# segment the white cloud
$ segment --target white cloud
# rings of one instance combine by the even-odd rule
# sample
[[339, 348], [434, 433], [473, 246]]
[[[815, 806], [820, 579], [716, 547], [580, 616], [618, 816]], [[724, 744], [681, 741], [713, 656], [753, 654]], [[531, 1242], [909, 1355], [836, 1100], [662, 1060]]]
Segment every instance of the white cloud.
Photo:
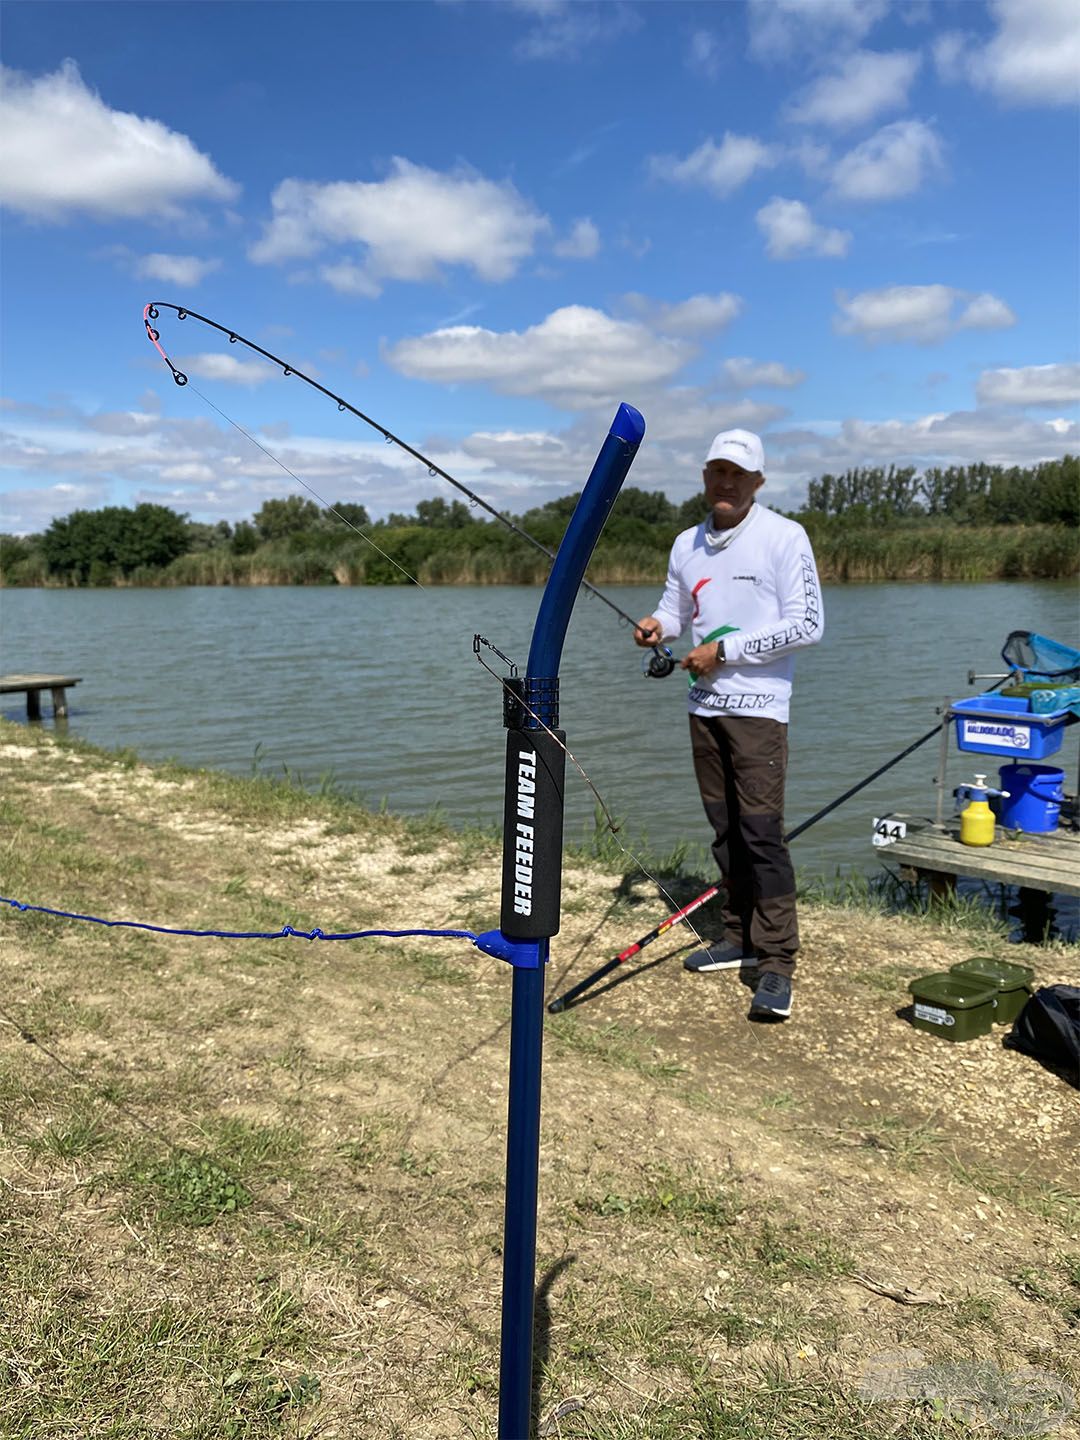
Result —
[[[761, 432], [787, 413], [782, 407], [763, 404], [743, 398], [717, 397], [697, 387], [649, 391], [634, 394], [648, 423], [649, 443], [638, 453], [630, 483], [641, 488], [660, 489], [680, 501], [700, 487], [701, 467], [710, 438], [722, 429], [740, 426]], [[598, 406], [556, 434], [549, 432], [474, 432], [461, 444], [464, 452], [490, 462], [493, 468], [484, 478], [484, 498], [507, 472], [524, 480], [525, 498], [530, 505], [580, 487], [582, 476], [588, 474], [611, 415], [610, 410]]]
[[258, 385], [277, 377], [278, 371], [260, 361], [246, 361], [237, 359], [230, 355], [209, 352], [178, 357], [174, 362], [180, 370], [189, 375], [216, 381], [253, 386]]
[[38, 533], [46, 529], [53, 519], [69, 514], [74, 510], [100, 508], [107, 501], [107, 488], [103, 483], [91, 484], [58, 483], [47, 487], [10, 489], [0, 493], [0, 533], [23, 535]]
[[939, 74], [945, 82], [964, 78], [1007, 103], [1042, 106], [1075, 104], [1080, 95], [1080, 14], [1073, 0], [991, 0], [990, 10], [999, 27], [988, 43], [963, 32], [948, 32], [938, 38], [934, 54]]
[[[294, 179], [283, 180], [272, 196], [273, 218], [249, 253], [254, 262], [267, 263], [310, 257], [330, 246], [365, 246], [362, 270], [373, 287], [386, 279], [420, 281], [437, 280], [443, 266], [465, 266], [487, 281], [500, 282], [510, 278], [533, 249], [537, 235], [549, 228], [549, 222], [532, 208], [509, 182], [498, 184], [462, 167], [451, 173], [436, 172], [396, 156], [389, 178], [378, 182], [306, 182]], [[338, 285], [352, 286], [350, 293], [360, 293], [360, 268], [330, 267]]]
[[221, 262], [216, 259], [202, 259], [192, 256], [153, 253], [141, 257], [136, 261], [135, 272], [139, 278], [156, 279], [166, 283], [195, 287], [207, 276], [220, 268]]
[[756, 213], [756, 221], [766, 240], [767, 252], [772, 259], [788, 260], [800, 253], [836, 258], [847, 254], [852, 237], [850, 232], [821, 226], [813, 220], [810, 210], [803, 202], [774, 197]]
[[718, 74], [721, 66], [722, 50], [720, 39], [716, 32], [705, 29], [696, 29], [689, 37], [686, 62], [689, 69], [713, 79]]
[[511, 0], [512, 8], [532, 16], [534, 22], [532, 27], [514, 47], [514, 54], [525, 60], [577, 60], [584, 54], [638, 29], [642, 19], [630, 6], [611, 0], [607, 3], [591, 5], [579, 0]]
[[742, 310], [743, 302], [739, 296], [726, 292], [711, 295], [698, 294], [684, 301], [673, 303], [656, 302], [641, 294], [631, 293], [624, 297], [624, 302], [649, 326], [662, 334], [689, 337], [700, 337], [719, 332], [734, 320]]
[[826, 179], [832, 160], [831, 149], [826, 145], [804, 138], [788, 149], [788, 157], [801, 167], [806, 175], [815, 180]]
[[755, 138], [726, 132], [719, 147], [710, 137], [683, 159], [670, 155], [657, 155], [649, 158], [649, 172], [654, 179], [704, 188], [721, 197], [726, 196], [750, 179], [756, 170], [774, 167], [779, 161], [779, 151]]
[[213, 466], [204, 462], [195, 462], [190, 461], [178, 464], [162, 466], [158, 473], [159, 481], [171, 484], [186, 485], [211, 486], [216, 478], [216, 473]]
[[568, 236], [554, 245], [554, 253], [562, 258], [575, 259], [591, 259], [600, 251], [600, 234], [595, 224], [588, 217], [575, 222]]
[[902, 120], [884, 127], [839, 160], [833, 169], [832, 184], [834, 192], [843, 198], [859, 200], [886, 200], [910, 194], [918, 190], [927, 175], [941, 168], [943, 161], [941, 141], [931, 126], [919, 120]]
[[267, 498], [307, 491], [281, 468], [285, 464], [328, 500], [359, 499], [378, 513], [400, 509], [433, 492], [435, 486], [424, 467], [396, 447], [356, 437], [353, 426], [343, 438], [271, 434], [272, 427], [259, 427], [272, 454], [265, 453], [232, 427], [207, 420], [176, 420], [154, 417], [156, 424], [140, 434], [122, 434], [110, 414], [88, 416], [69, 408], [52, 420], [25, 407], [7, 411], [16, 418], [0, 446], [0, 464], [26, 480], [26, 490], [8, 489], [10, 529], [20, 533], [41, 528], [52, 517], [83, 505], [132, 504], [145, 499], [171, 505], [200, 519], [247, 519]]
[[972, 297], [966, 292], [941, 284], [919, 286], [892, 286], [849, 296], [841, 291], [836, 295], [839, 312], [832, 324], [837, 333], [857, 336], [871, 342], [911, 341], [927, 344], [937, 342], [962, 329], [1005, 328], [1015, 323], [1016, 316], [1002, 300], [988, 294]]
[[730, 393], [719, 393], [699, 387], [671, 387], [660, 393], [642, 395], [640, 408], [648, 423], [649, 444], [635, 462], [635, 475], [652, 473], [666, 487], [683, 466], [696, 488], [709, 441], [722, 429], [740, 427], [760, 433], [789, 413], [784, 406], [743, 396], [733, 398]]
[[695, 353], [687, 342], [654, 334], [643, 324], [617, 320], [594, 308], [570, 306], [554, 311], [540, 323], [523, 332], [498, 332], [474, 326], [452, 327], [398, 342], [386, 350], [384, 359], [404, 375], [441, 384], [485, 383], [501, 393], [534, 396], [571, 409], [582, 409], [602, 401], [624, 398], [643, 386], [665, 382], [678, 372]]
[[318, 277], [340, 294], [365, 298], [375, 298], [381, 294], [383, 287], [363, 268], [350, 261], [344, 260], [337, 263], [318, 267]]
[[820, 54], [860, 43], [888, 10], [889, 0], [749, 0], [748, 13], [750, 52], [759, 59], [768, 62], [790, 59], [802, 53]]
[[912, 464], [919, 468], [934, 465], [983, 463], [1003, 465], [1031, 465], [1076, 451], [1080, 440], [1080, 424], [1057, 421], [1039, 421], [1002, 412], [977, 410], [929, 414], [913, 421], [846, 419], [833, 434], [808, 436], [805, 431], [788, 445], [783, 434], [774, 438], [769, 452], [784, 454], [784, 472], [805, 480], [830, 470], [835, 473], [851, 466], [872, 463]]
[[803, 371], [790, 369], [781, 362], [758, 362], [746, 357], [734, 357], [725, 361], [722, 368], [724, 379], [735, 388], [744, 389], [760, 387], [793, 388], [803, 383], [806, 377]]
[[983, 371], [977, 383], [977, 399], [981, 405], [1040, 406], [1074, 406], [1080, 403], [1080, 363], [1071, 362], [1015, 368], [1002, 368]]
[[[376, 516], [411, 509], [421, 497], [455, 494], [403, 451], [336, 425], [332, 407], [327, 408], [327, 434], [290, 434], [288, 427], [262, 426], [257, 433], [274, 454], [268, 456], [231, 427], [209, 419], [171, 419], [143, 411], [87, 414], [66, 403], [48, 407], [8, 403], [3, 408], [9, 433], [0, 444], [0, 460], [12, 476], [0, 529], [16, 533], [40, 530], [55, 516], [74, 509], [151, 500], [190, 513], [196, 520], [248, 519], [267, 498], [306, 491], [280, 467], [285, 464], [328, 501], [359, 500]], [[1005, 408], [929, 415], [913, 420], [853, 417], [833, 423], [777, 429], [787, 411], [748, 397], [656, 382], [618, 396], [639, 405], [649, 424], [649, 441], [634, 464], [633, 484], [663, 491], [679, 502], [698, 489], [705, 448], [713, 433], [735, 425], [763, 433], [768, 457], [768, 504], [797, 505], [810, 477], [866, 463], [926, 465], [956, 463], [1030, 464], [1080, 449], [1080, 424], [1057, 418], [1039, 421]], [[581, 488], [614, 411], [603, 396], [561, 430], [480, 430], [462, 437], [416, 436], [416, 445], [495, 506], [517, 512]], [[770, 371], [774, 365], [747, 361], [738, 363]]]
[[844, 129], [863, 124], [887, 110], [895, 110], [906, 105], [908, 92], [921, 62], [919, 53], [901, 51], [889, 53], [858, 51], [842, 58], [832, 73], [822, 76], [797, 95], [788, 110], [788, 117], [798, 123]]
[[1016, 323], [1016, 316], [1009, 306], [999, 298], [989, 293], [982, 293], [971, 298], [959, 316], [956, 329], [983, 329], [987, 330], [1007, 328]]
[[940, 79], [947, 83], [953, 83], [965, 77], [970, 37], [958, 31], [946, 31], [936, 36], [933, 42], [932, 51], [935, 68]]
[[201, 199], [228, 201], [240, 192], [189, 139], [155, 120], [112, 109], [84, 84], [74, 61], [66, 60], [55, 73], [34, 79], [13, 70], [2, 71], [3, 91], [0, 101], [0, 125], [5, 137], [0, 153], [0, 202], [34, 219], [58, 222], [77, 212], [101, 219], [178, 217], [184, 204]]

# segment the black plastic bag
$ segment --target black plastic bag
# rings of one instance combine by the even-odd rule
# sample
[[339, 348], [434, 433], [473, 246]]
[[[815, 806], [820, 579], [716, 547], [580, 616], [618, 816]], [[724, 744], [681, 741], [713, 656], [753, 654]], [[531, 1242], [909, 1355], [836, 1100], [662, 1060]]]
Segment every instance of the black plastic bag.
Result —
[[1073, 1085], [1080, 1089], [1080, 988], [1062, 985], [1040, 988], [1028, 1001], [1003, 1040], [1005, 1046], [1029, 1055], [1060, 1074]]

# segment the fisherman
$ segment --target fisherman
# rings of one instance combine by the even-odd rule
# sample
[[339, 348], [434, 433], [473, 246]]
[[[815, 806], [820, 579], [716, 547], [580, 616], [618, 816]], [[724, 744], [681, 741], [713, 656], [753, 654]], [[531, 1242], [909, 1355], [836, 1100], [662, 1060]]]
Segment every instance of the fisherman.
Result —
[[680, 663], [690, 673], [689, 719], [694, 767], [705, 811], [716, 836], [712, 848], [725, 885], [722, 940], [685, 958], [684, 967], [695, 973], [744, 967], [758, 971], [749, 1019], [782, 1020], [791, 1015], [793, 978], [799, 944], [793, 867], [784, 838], [784, 789], [788, 751], [787, 730], [795, 651], [820, 641], [824, 626], [819, 579], [809, 538], [800, 524], [760, 505], [754, 497], [765, 481], [763, 445], [757, 434], [735, 428], [716, 435], [709, 448], [703, 472], [705, 497], [711, 510], [704, 522], [679, 534], [672, 547], [665, 590], [655, 613], [641, 620], [633, 635], [640, 648], [679, 638], [690, 625], [694, 645]]

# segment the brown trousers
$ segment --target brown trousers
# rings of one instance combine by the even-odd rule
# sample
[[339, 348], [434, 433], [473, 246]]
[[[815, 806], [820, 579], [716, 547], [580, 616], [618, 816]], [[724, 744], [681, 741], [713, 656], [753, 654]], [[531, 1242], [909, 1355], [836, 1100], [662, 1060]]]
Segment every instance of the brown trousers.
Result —
[[786, 724], [760, 717], [706, 716], [689, 715], [695, 771], [705, 810], [716, 837], [711, 847], [727, 891], [722, 908], [726, 943], [741, 944], [745, 953], [756, 953], [761, 971], [793, 976], [799, 943], [794, 872], [784, 838], [784, 791], [788, 749]]

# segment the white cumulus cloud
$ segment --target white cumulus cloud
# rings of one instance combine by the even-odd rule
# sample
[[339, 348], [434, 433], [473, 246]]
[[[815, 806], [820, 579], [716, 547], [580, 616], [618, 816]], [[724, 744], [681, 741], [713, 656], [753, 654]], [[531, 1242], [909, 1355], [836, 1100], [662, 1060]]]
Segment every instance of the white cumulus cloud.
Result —
[[943, 167], [943, 154], [941, 141], [931, 125], [919, 120], [903, 120], [887, 125], [842, 157], [832, 171], [833, 191], [842, 198], [871, 201], [891, 199], [913, 193], [918, 190], [927, 176]]
[[197, 286], [209, 274], [219, 269], [222, 262], [216, 259], [202, 259], [193, 256], [153, 253], [141, 257], [136, 261], [135, 272], [139, 278], [156, 279], [166, 283], [192, 287]]
[[640, 27], [641, 17], [634, 8], [617, 0], [608, 0], [602, 4], [589, 4], [582, 0], [511, 0], [511, 7], [530, 16], [533, 22], [532, 27], [515, 46], [515, 55], [524, 60], [576, 60], [602, 46], [609, 45], [624, 34], [633, 33]]
[[34, 219], [57, 222], [79, 212], [100, 219], [166, 216], [175, 218], [186, 204], [201, 199], [229, 201], [239, 193], [238, 186], [223, 176], [189, 138], [152, 119], [112, 109], [83, 82], [75, 62], [67, 59], [55, 73], [35, 78], [5, 68], [0, 99], [0, 127], [5, 139], [0, 151], [0, 202]]
[[832, 71], [816, 80], [795, 97], [788, 110], [788, 117], [798, 123], [845, 129], [869, 122], [885, 111], [899, 109], [907, 103], [908, 92], [920, 65], [919, 53], [905, 51], [889, 52], [857, 51], [842, 58]]
[[689, 69], [712, 78], [716, 76], [720, 69], [723, 52], [720, 38], [716, 32], [705, 29], [696, 29], [689, 37], [686, 62]]
[[956, 329], [981, 329], [990, 330], [1010, 327], [1016, 320], [1016, 316], [1009, 306], [998, 297], [988, 293], [982, 293], [972, 297], [964, 307], [958, 316]]
[[767, 62], [790, 59], [802, 53], [819, 54], [859, 44], [888, 10], [890, 0], [749, 0], [748, 15], [751, 54]]
[[700, 337], [719, 332], [732, 322], [742, 310], [743, 302], [739, 296], [725, 291], [715, 294], [697, 294], [684, 301], [671, 303], [659, 302], [637, 293], [630, 293], [624, 297], [624, 303], [645, 323], [662, 334], [689, 337]]
[[837, 295], [838, 313], [832, 324], [837, 333], [857, 336], [871, 342], [910, 341], [927, 344], [939, 341], [960, 330], [1005, 328], [1015, 323], [1016, 316], [1007, 305], [997, 297], [987, 294], [972, 296], [966, 292], [941, 284], [921, 285], [897, 285], [850, 295], [839, 291]]
[[846, 256], [852, 237], [850, 232], [823, 226], [814, 221], [809, 208], [801, 201], [774, 197], [757, 212], [755, 219], [766, 240], [767, 252], [771, 258], [785, 260], [802, 253], [833, 258]]
[[752, 136], [726, 132], [719, 146], [711, 137], [682, 159], [671, 155], [650, 156], [649, 171], [654, 179], [703, 188], [723, 198], [748, 181], [757, 170], [775, 166], [780, 158], [778, 150]]
[[985, 42], [969, 33], [954, 30], [941, 34], [935, 43], [934, 54], [939, 76], [947, 82], [965, 79], [1010, 104], [1046, 106], [1075, 104], [1080, 97], [1080, 14], [1073, 0], [991, 0], [990, 11], [999, 28], [989, 41]]
[[323, 281], [340, 294], [365, 298], [376, 298], [381, 292], [381, 285], [362, 267], [346, 259], [337, 263], [320, 266], [317, 274]]
[[261, 361], [243, 361], [226, 354], [208, 352], [179, 357], [175, 362], [178, 368], [187, 374], [210, 380], [254, 386], [276, 377], [278, 372]]
[[747, 357], [734, 357], [725, 361], [722, 368], [723, 376], [727, 383], [738, 389], [746, 389], [758, 387], [793, 388], [803, 383], [806, 377], [804, 371], [791, 369], [779, 361], [759, 362]]
[[1070, 362], [1014, 368], [998, 368], [982, 372], [977, 383], [977, 398], [980, 404], [991, 405], [1034, 406], [1074, 406], [1080, 403], [1080, 363]]
[[553, 246], [555, 254], [562, 258], [575, 259], [591, 259], [599, 252], [600, 246], [599, 232], [595, 224], [588, 218], [577, 220], [568, 235]]
[[614, 319], [601, 311], [581, 305], [560, 308], [527, 330], [498, 332], [475, 326], [457, 326], [402, 340], [387, 348], [384, 358], [398, 371], [410, 377], [443, 384], [484, 383], [502, 393], [533, 396], [570, 409], [581, 409], [671, 379], [695, 353], [686, 341], [653, 333], [645, 324]]
[[330, 267], [330, 282], [353, 293], [364, 293], [357, 278], [360, 268], [376, 291], [382, 280], [427, 281], [438, 278], [444, 266], [466, 266], [486, 281], [499, 282], [509, 279], [533, 249], [538, 234], [549, 228], [549, 221], [533, 209], [510, 182], [496, 183], [462, 167], [450, 173], [437, 172], [396, 156], [389, 177], [377, 182], [341, 181], [325, 183], [287, 179], [272, 194], [273, 216], [249, 256], [260, 264], [310, 257], [330, 247], [361, 246], [362, 267], [354, 266], [352, 281], [341, 281], [349, 272]]

